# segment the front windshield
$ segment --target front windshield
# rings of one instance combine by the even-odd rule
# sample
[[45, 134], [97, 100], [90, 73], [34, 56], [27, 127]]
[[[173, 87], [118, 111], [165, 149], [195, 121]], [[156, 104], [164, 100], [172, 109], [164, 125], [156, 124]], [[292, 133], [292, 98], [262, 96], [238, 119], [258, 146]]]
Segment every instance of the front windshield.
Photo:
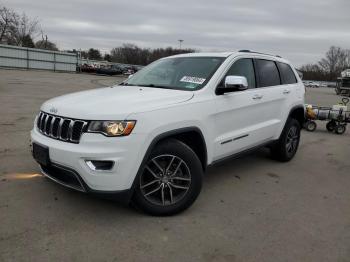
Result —
[[210, 79], [219, 66], [220, 66], [224, 59], [223, 57], [176, 57], [172, 58], [168, 58], [159, 60], [142, 69], [122, 84], [125, 85], [144, 86], [153, 87], [186, 90], [197, 90], [203, 87]]

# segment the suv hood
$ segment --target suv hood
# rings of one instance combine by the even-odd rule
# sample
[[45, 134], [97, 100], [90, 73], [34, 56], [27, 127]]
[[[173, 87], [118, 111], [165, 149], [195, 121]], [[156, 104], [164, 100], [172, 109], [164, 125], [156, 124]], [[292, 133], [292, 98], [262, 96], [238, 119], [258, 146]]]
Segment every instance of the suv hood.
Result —
[[134, 86], [116, 86], [112, 87], [104, 88], [73, 93], [48, 100], [42, 105], [41, 110], [56, 115], [79, 119], [92, 120], [121, 120], [126, 119], [129, 114], [140, 112], [149, 111], [190, 100], [194, 96], [194, 92], [177, 90]]

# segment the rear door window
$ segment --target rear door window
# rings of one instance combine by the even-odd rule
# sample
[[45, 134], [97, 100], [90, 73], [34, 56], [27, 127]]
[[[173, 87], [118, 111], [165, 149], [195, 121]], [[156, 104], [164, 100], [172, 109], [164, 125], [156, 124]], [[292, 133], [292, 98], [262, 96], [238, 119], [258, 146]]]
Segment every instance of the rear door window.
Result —
[[280, 85], [281, 83], [279, 72], [275, 62], [273, 61], [260, 59], [256, 59], [257, 71], [257, 73], [259, 77], [259, 87], [263, 87], [274, 86]]
[[287, 64], [279, 62], [277, 62], [278, 67], [280, 71], [282, 80], [282, 84], [292, 84], [297, 83], [297, 80], [293, 71], [291, 67]]

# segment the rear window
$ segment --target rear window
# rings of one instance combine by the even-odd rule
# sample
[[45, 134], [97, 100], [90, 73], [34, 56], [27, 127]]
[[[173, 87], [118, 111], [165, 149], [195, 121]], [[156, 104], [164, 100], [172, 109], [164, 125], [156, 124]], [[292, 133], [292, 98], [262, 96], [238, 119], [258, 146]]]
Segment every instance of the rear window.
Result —
[[276, 65], [274, 61], [258, 59], [256, 61], [257, 66], [257, 70], [259, 78], [259, 87], [264, 87], [280, 85], [281, 83], [279, 72]]
[[287, 64], [279, 62], [277, 62], [281, 75], [282, 80], [282, 84], [292, 84], [297, 83], [297, 80], [293, 71], [291, 67]]

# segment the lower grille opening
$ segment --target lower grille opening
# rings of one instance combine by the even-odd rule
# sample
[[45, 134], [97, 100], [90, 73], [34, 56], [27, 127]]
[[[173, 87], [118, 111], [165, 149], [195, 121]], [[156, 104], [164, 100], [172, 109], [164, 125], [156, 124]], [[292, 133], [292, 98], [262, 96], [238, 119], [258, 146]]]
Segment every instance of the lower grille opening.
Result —
[[52, 166], [41, 166], [42, 169], [45, 173], [47, 175], [51, 178], [64, 185], [80, 191], [85, 191], [85, 190], [78, 178], [76, 174], [72, 171], [56, 166], [50, 165]]

